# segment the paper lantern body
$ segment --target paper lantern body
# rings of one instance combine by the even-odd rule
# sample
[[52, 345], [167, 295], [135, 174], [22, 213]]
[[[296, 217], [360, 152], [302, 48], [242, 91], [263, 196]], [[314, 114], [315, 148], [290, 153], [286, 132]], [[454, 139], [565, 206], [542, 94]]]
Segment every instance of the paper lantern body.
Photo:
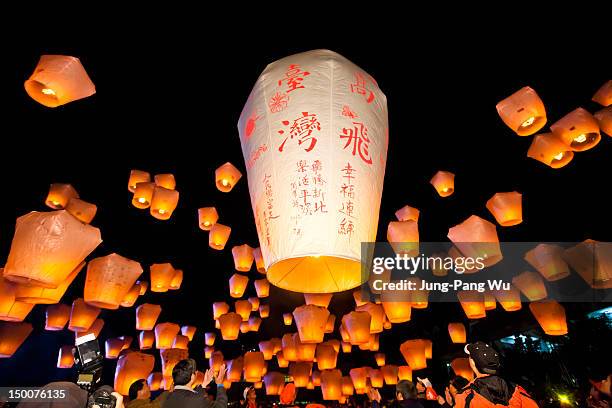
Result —
[[532, 266], [548, 281], [554, 281], [562, 279], [569, 276], [570, 272], [569, 268], [562, 256], [563, 254], [563, 248], [556, 245], [542, 243], [526, 253], [524, 259]]
[[204, 352], [204, 358], [209, 359], [212, 355], [213, 351], [214, 353], [214, 348], [212, 347], [206, 346]]
[[534, 90], [529, 87], [523, 87], [518, 91], [498, 103], [496, 106], [498, 113], [505, 124], [519, 136], [528, 136], [533, 134], [542, 128], [547, 121], [545, 108], [543, 102]]
[[154, 331], [150, 330], [143, 330], [139, 335], [139, 348], [142, 350], [151, 349], [153, 346], [155, 339], [155, 335]]
[[51, 184], [45, 203], [50, 208], [57, 210], [65, 209], [71, 199], [75, 198], [79, 198], [79, 195], [72, 185], [68, 184], [58, 183]]
[[292, 362], [297, 361], [297, 348], [294, 334], [288, 333], [283, 335], [282, 340], [282, 348], [283, 358], [288, 361]]
[[496, 290], [492, 292], [496, 299], [501, 305], [504, 310], [508, 312], [516, 311], [522, 308], [520, 292], [515, 287], [511, 286], [510, 290]]
[[216, 250], [223, 250], [229, 238], [231, 232], [231, 228], [219, 223], [215, 223], [210, 230], [209, 235], [209, 246]]
[[244, 377], [247, 382], [256, 382], [260, 381], [264, 373], [265, 365], [264, 354], [261, 352], [246, 352], [244, 355]]
[[398, 366], [389, 364], [389, 365], [382, 366], [380, 370], [382, 372], [385, 382], [388, 385], [394, 385], [398, 383]]
[[[342, 324], [349, 336], [350, 342], [353, 345], [358, 345], [368, 343], [370, 339], [371, 316], [368, 312], [362, 311], [354, 311], [342, 317]], [[360, 386], [355, 388], [361, 388]]]
[[293, 313], [298, 330], [301, 343], [319, 343], [323, 341], [327, 320], [330, 314], [326, 308], [314, 305], [303, 305], [296, 308]]
[[368, 375], [368, 368], [364, 367], [354, 368], [349, 371], [349, 374], [352, 381], [355, 389], [366, 389], [366, 382]]
[[263, 380], [265, 384], [266, 395], [280, 395], [283, 386], [285, 382], [285, 375], [281, 373], [277, 372], [269, 372], [264, 376]]
[[244, 362], [244, 358], [241, 356], [229, 361], [227, 365], [227, 377], [226, 377], [229, 381], [236, 382], [240, 382], [242, 378], [243, 372]]
[[[31, 311], [34, 306], [34, 304], [27, 303], [16, 300], [16, 290], [17, 286], [0, 276], [0, 320], [19, 322], [24, 320]], [[0, 273], [3, 271], [0, 267]]]
[[4, 277], [13, 282], [39, 286], [47, 288], [57, 288], [101, 242], [100, 230], [91, 226], [82, 223], [65, 211], [65, 210], [49, 212], [32, 212], [18, 218], [13, 239], [4, 272]]
[[321, 389], [324, 400], [339, 400], [342, 396], [342, 372], [338, 369], [331, 369], [329, 370], [325, 370], [321, 372]]
[[326, 335], [328, 333], [332, 333], [334, 332], [336, 316], [332, 314], [330, 314], [326, 322], [325, 331]]
[[99, 338], [100, 333], [104, 326], [104, 320], [99, 318], [93, 322], [93, 324], [87, 330], [80, 332], [75, 332], [75, 339], [81, 337], [85, 336], [89, 334], [93, 334], [95, 338]]
[[82, 332], [88, 330], [92, 325], [100, 313], [100, 309], [94, 306], [87, 304], [81, 297], [73, 302], [69, 323], [69, 330], [76, 332]]
[[458, 322], [453, 323], [448, 323], [448, 330], [452, 343], [466, 343], [466, 333], [465, 324]]
[[535, 301], [543, 299], [548, 296], [546, 287], [540, 274], [530, 271], [526, 271], [512, 278], [512, 284], [516, 287], [531, 301]]
[[70, 313], [71, 309], [70, 306], [63, 304], [56, 304], [47, 306], [46, 313], [46, 317], [45, 330], [56, 331], [63, 330], [67, 323], [70, 317]]
[[309, 362], [313, 362], [315, 358], [316, 346], [318, 344], [310, 343], [303, 343], [300, 341], [299, 334], [295, 332], [294, 337], [294, 341], [296, 345], [296, 358], [298, 362], [302, 361]]
[[217, 350], [213, 351], [209, 359], [209, 368], [213, 370], [216, 373], [218, 373], [222, 364], [224, 363], [224, 356], [222, 352]]
[[247, 276], [236, 273], [231, 276], [229, 280], [229, 286], [230, 296], [234, 298], [238, 298], [242, 297], [245, 291], [248, 284], [249, 279]]
[[215, 207], [204, 207], [199, 209], [198, 210], [198, 216], [200, 230], [201, 229], [205, 231], [210, 231], [211, 229], [216, 223], [219, 217]]
[[473, 215], [463, 222], [449, 229], [447, 236], [465, 257], [481, 258], [483, 264], [488, 267], [493, 265], [502, 260], [503, 257], [501, 251], [495, 225], [477, 216]]
[[352, 344], [348, 342], [341, 342], [342, 349], [343, 353], [350, 353], [352, 350]]
[[565, 166], [573, 159], [574, 155], [573, 151], [553, 134], [551, 133], [544, 133], [535, 136], [531, 144], [527, 154], [530, 158], [534, 159], [543, 163], [554, 169], [557, 169]]
[[397, 255], [405, 255], [409, 257], [413, 257], [419, 255], [419, 234], [417, 222], [410, 220], [406, 221], [393, 221], [388, 224], [387, 235], [387, 240]]
[[[360, 268], [360, 242], [371, 242], [375, 239], [386, 158], [388, 121], [385, 97], [371, 77], [340, 55], [326, 50], [317, 50], [290, 56], [269, 64], [257, 81], [244, 107], [238, 125], [248, 176], [249, 190], [268, 278], [271, 283], [284, 289], [309, 293], [329, 293], [351, 289], [362, 283]], [[307, 194], [300, 204], [298, 183], [303, 179], [310, 180]], [[350, 194], [351, 215], [345, 215], [348, 200], [346, 194]], [[285, 220], [292, 220], [288, 229]]]
[[289, 374], [293, 377], [295, 388], [305, 387], [308, 385], [309, 379], [311, 372], [312, 367], [312, 363], [308, 362], [292, 362], [289, 366]]
[[[353, 296], [356, 306], [360, 306], [367, 303], [367, 300], [363, 299], [362, 296], [362, 290], [360, 289], [358, 289], [353, 292]], [[384, 276], [384, 275], [385, 274], [381, 275]]]
[[255, 280], [254, 283], [258, 298], [264, 298], [269, 296], [269, 294], [270, 284], [268, 280], [264, 278], [264, 279]]
[[359, 306], [354, 310], [359, 311], [364, 311], [369, 313], [371, 317], [370, 322], [370, 334], [381, 333], [383, 330], [383, 325], [385, 314], [383, 307], [373, 303], [369, 302], [365, 304], [360, 306]]
[[[162, 364], [162, 373], [165, 379], [169, 377], [170, 381], [172, 378], [172, 371], [175, 365], [180, 361], [189, 357], [189, 354], [187, 350], [179, 349], [175, 349], [169, 348], [160, 351], [160, 355]], [[171, 382], [169, 385], [166, 381], [166, 386], [171, 385]]]
[[213, 346], [215, 342], [216, 338], [216, 333], [212, 332], [206, 332], [205, 335], [205, 342], [206, 346]]
[[33, 74], [25, 82], [24, 86], [26, 91], [30, 97], [42, 105], [53, 108], [70, 102], [90, 96], [96, 92], [95, 87], [84, 68], [79, 59], [71, 56], [55, 55], [42, 55]]
[[332, 369], [336, 368], [337, 360], [337, 352], [332, 345], [326, 344], [317, 344], [315, 353], [318, 369], [323, 370]]
[[235, 313], [227, 313], [220, 316], [219, 319], [220, 328], [223, 340], [237, 340], [240, 329], [240, 326], [242, 322], [242, 318], [239, 314]]
[[601, 130], [609, 136], [612, 136], [612, 107], [608, 106], [608, 107], [601, 110], [595, 113], [594, 116], [598, 123]]
[[197, 327], [193, 326], [185, 325], [181, 327], [181, 334], [185, 336], [190, 340], [188, 341], [192, 341], [196, 331], [197, 331]]
[[563, 256], [567, 262], [585, 281], [589, 285], [595, 289], [608, 289], [612, 288], [612, 244], [605, 242], [600, 242], [592, 240], [585, 240], [585, 241], [564, 251]]
[[66, 207], [66, 210], [73, 216], [82, 222], [88, 224], [92, 221], [96, 214], [97, 210], [97, 206], [94, 204], [86, 202], [77, 198], [71, 198]]
[[263, 258], [260, 247], [253, 249], [253, 252], [254, 258], [256, 265], [257, 271], [263, 274], [266, 274], [266, 270]]
[[139, 209], [145, 209], [150, 207], [153, 197], [156, 185], [152, 182], [140, 182], [136, 184], [132, 200], [132, 204]]
[[354, 388], [353, 383], [350, 376], [343, 376], [342, 379], [342, 394], [345, 396], [350, 396], [354, 394]]
[[[497, 303], [497, 302], [494, 296], [489, 290], [485, 291], [483, 295], [484, 307], [485, 311], [488, 310], [492, 310], [496, 309]], [[479, 305], [476, 305], [475, 309], [479, 309]]]
[[554, 300], [547, 300], [545, 301], [533, 302], [528, 305], [532, 313], [544, 331], [548, 335], [564, 335], [568, 333], [567, 324], [564, 307]]
[[145, 304], [147, 303], [141, 305], [136, 308], [136, 330], [153, 330], [159, 316], [161, 312], [161, 306], [153, 304]]
[[138, 183], [143, 183], [151, 181], [151, 177], [149, 172], [134, 169], [130, 171], [128, 183], [128, 190], [133, 193], [136, 191], [136, 187]]
[[169, 190], [174, 190], [176, 186], [176, 183], [174, 175], [169, 173], [165, 173], [167, 174], [158, 174], [154, 176], [154, 181], [157, 186], [162, 187]]
[[454, 193], [454, 180], [455, 176], [453, 173], [445, 171], [439, 171], [431, 178], [430, 182], [440, 197], [448, 197]]
[[235, 312], [242, 316], [242, 321], [244, 321], [245, 322], [249, 320], [250, 314], [252, 310], [252, 306], [250, 302], [247, 300], [239, 300], [235, 302]]
[[405, 380], [412, 381], [412, 368], [409, 366], [405, 365], [403, 366], [399, 366], [398, 369], [398, 380]]
[[216, 169], [215, 173], [215, 177], [216, 185], [219, 191], [226, 192], [230, 192], [242, 176], [241, 172], [233, 165], [229, 161]]
[[608, 106], [612, 105], [612, 80], [608, 80], [607, 82], [603, 84], [601, 88], [599, 88], [592, 98], [592, 100], [604, 106]]
[[10, 358], [17, 350], [25, 340], [29, 336], [33, 329], [31, 323], [19, 322], [0, 322], [0, 358]]
[[276, 353], [277, 363], [279, 368], [284, 368], [288, 367], [289, 361], [286, 359], [285, 359], [283, 351], [280, 351]]
[[522, 223], [522, 195], [517, 192], [508, 192], [506, 193], [496, 193], [492, 198], [487, 201], [486, 206], [488, 210], [492, 213], [498, 223], [502, 226], [513, 226]]
[[254, 312], [259, 310], [260, 303], [261, 303], [259, 298], [257, 297], [249, 297], [248, 300], [251, 306], [251, 311], [253, 311]]
[[72, 368], [74, 364], [74, 357], [72, 353], [72, 346], [61, 346], [58, 353], [57, 368]]
[[173, 279], [175, 275], [175, 270], [170, 263], [165, 263], [161, 264], [153, 264], [150, 266], [150, 270], [151, 292], [167, 292], [169, 289]]
[[230, 310], [230, 306], [225, 302], [214, 302], [213, 305], [213, 316], [214, 320], [217, 320], [222, 315], [229, 312]]
[[466, 315], [470, 319], [477, 319], [486, 317], [486, 311], [484, 301], [484, 295], [476, 291], [459, 291], [457, 294], [458, 299]]
[[400, 351], [408, 364], [412, 370], [418, 370], [423, 369], [427, 367], [426, 358], [426, 351], [428, 345], [425, 340], [421, 339], [416, 339], [412, 340], [408, 340], [400, 345]]
[[188, 350], [189, 343], [189, 339], [188, 337], [178, 333], [174, 340], [172, 346], [172, 348]]
[[270, 312], [270, 305], [268, 304], [261, 304], [259, 307], [259, 313], [261, 318], [266, 318], [269, 316]]
[[262, 341], [258, 343], [259, 348], [260, 352], [262, 352], [266, 361], [271, 360], [274, 354], [274, 345], [271, 341], [267, 340], [268, 341]]
[[149, 387], [151, 391], [157, 391], [160, 389], [162, 380], [163, 380], [163, 376], [161, 372], [155, 372], [150, 374], [147, 378], [147, 382]]
[[86, 262], [81, 262], [70, 275], [55, 288], [46, 288], [41, 286], [15, 285], [15, 299], [21, 302], [37, 304], [54, 304], [58, 303], [70, 285], [86, 264]]
[[[382, 306], [387, 317], [389, 322], [394, 323], [403, 323], [411, 320], [411, 301], [398, 301], [392, 300], [388, 301], [384, 299], [387, 297], [383, 292], [382, 299]], [[390, 295], [393, 299], [396, 295]]]
[[333, 294], [314, 294], [304, 293], [305, 303], [307, 305], [314, 305], [323, 307], [328, 308], [332, 298]]
[[163, 187], [155, 186], [153, 196], [150, 207], [150, 212], [153, 217], [160, 220], [168, 220], [178, 205], [179, 196], [179, 192], [175, 190], [171, 190]]
[[[88, 264], [84, 293], [84, 298], [87, 303], [100, 308], [109, 309], [117, 309], [127, 294], [132, 288], [138, 277], [142, 274], [143, 270], [139, 263], [114, 253], [109, 255], [91, 260]], [[140, 287], [137, 292], [140, 293]]]
[[588, 150], [596, 146], [599, 142], [601, 138], [599, 131], [599, 125], [595, 118], [587, 111], [581, 108], [578, 108], [560, 119], [550, 127], [552, 133], [556, 136], [565, 144], [573, 150], [578, 152]]
[[468, 381], [472, 381], [474, 377], [474, 374], [470, 366], [468, 358], [455, 358], [450, 364], [455, 374], [455, 375], [465, 377]]
[[105, 341], [105, 359], [117, 359], [119, 355], [123, 348], [124, 340], [119, 338], [110, 338]]
[[283, 319], [284, 323], [286, 326], [290, 326], [291, 325], [293, 321], [293, 317], [292, 313], [284, 313], [283, 315]]
[[413, 221], [418, 222], [420, 211], [417, 209], [408, 205], [406, 205], [400, 209], [395, 212], [395, 215], [398, 221], [409, 221], [409, 220]]
[[173, 342], [180, 330], [180, 326], [174, 323], [165, 322], [157, 324], [154, 329], [155, 330], [156, 348], [161, 350], [168, 349], [172, 348]]
[[235, 270], [242, 272], [248, 272], [251, 268], [254, 260], [253, 249], [248, 244], [244, 244], [239, 246], [234, 246], [232, 249], [232, 255], [234, 260]]

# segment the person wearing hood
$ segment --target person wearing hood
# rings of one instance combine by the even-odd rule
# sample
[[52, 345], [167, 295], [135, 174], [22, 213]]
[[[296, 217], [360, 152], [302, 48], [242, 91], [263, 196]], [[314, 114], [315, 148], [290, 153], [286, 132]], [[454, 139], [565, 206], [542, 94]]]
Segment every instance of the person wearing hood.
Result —
[[249, 386], [244, 389], [243, 394], [243, 399], [240, 404], [240, 408], [257, 408], [257, 406], [256, 397], [257, 397], [255, 388], [253, 386]]
[[473, 408], [506, 406], [532, 408], [538, 408], [537, 404], [522, 387], [505, 380], [498, 375], [501, 365], [499, 355], [492, 347], [482, 341], [466, 344], [464, 351], [469, 357], [470, 366], [475, 375], [475, 379], [471, 382], [460, 392], [455, 395], [455, 408]]

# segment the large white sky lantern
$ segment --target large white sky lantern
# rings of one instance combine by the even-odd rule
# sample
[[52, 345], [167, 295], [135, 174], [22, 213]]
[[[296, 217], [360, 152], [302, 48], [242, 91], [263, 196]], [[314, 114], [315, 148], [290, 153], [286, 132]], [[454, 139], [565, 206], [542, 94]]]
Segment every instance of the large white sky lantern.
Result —
[[360, 246], [362, 241], [375, 241], [388, 146], [388, 119], [386, 98], [371, 76], [339, 54], [326, 50], [315, 50], [287, 57], [268, 65], [257, 81], [242, 112], [238, 125], [248, 176], [249, 189], [262, 253], [267, 270], [267, 278], [272, 284], [288, 290], [310, 293], [330, 293], [354, 288], [362, 283], [360, 267]]

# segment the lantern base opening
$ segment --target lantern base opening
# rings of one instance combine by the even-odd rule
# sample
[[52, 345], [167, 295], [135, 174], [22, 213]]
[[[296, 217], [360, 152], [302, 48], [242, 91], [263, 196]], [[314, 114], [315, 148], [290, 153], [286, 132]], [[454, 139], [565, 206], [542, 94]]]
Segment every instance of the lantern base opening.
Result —
[[51, 88], [44, 84], [40, 82], [33, 80], [27, 80], [24, 85], [25, 89], [29, 96], [37, 102], [45, 106], [50, 107], [56, 107], [61, 104], [59, 100], [56, 91], [50, 92]]

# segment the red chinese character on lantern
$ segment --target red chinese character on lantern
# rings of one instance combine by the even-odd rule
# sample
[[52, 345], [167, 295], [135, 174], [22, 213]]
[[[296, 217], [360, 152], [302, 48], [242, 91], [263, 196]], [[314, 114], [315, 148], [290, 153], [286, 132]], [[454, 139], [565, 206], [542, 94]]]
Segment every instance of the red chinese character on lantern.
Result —
[[[316, 114], [310, 114], [307, 112], [302, 112], [303, 115], [294, 120], [289, 129], [289, 137], [286, 137], [279, 147], [279, 152], [282, 152], [285, 144], [288, 138], [294, 139], [294, 138], [298, 139], [298, 145], [306, 144], [305, 152], [310, 152], [315, 146], [317, 142], [317, 138], [312, 135], [314, 131], [320, 131], [321, 127]], [[285, 120], [281, 123], [286, 126], [290, 126], [290, 122]], [[285, 135], [285, 130], [280, 130], [277, 132], [281, 135]]]
[[306, 76], [310, 75], [310, 73], [306, 71], [302, 71], [298, 64], [291, 64], [288, 69], [285, 73], [285, 78], [278, 81], [278, 86], [282, 86], [282, 83], [286, 81], [287, 85], [287, 93], [295, 90], [301, 88], [306, 88], [301, 84]]
[[288, 105], [289, 100], [289, 96], [285, 93], [276, 92], [270, 99], [268, 105], [271, 113], [276, 113], [281, 111], [285, 109]]
[[357, 72], [355, 75], [356, 79], [355, 83], [350, 83], [350, 89], [352, 93], [356, 93], [365, 96], [367, 103], [371, 103], [375, 97], [374, 93], [369, 89], [367, 87], [367, 81], [365, 77], [362, 73]]
[[354, 112], [351, 109], [348, 105], [345, 105], [343, 106], [342, 115], [353, 119], [358, 117], [358, 115]]
[[352, 144], [352, 155], [354, 156], [358, 153], [363, 161], [368, 164], [372, 164], [372, 159], [369, 153], [369, 146], [370, 140], [367, 134], [368, 131], [366, 126], [362, 123], [358, 122], [353, 122], [354, 128], [343, 128], [342, 133], [340, 136], [341, 139], [346, 139], [346, 143], [344, 146], [344, 150]]
[[348, 235], [350, 240], [350, 238], [354, 231], [354, 225], [352, 221], [351, 220], [347, 220], [347, 218], [343, 218], [343, 219], [340, 223], [338, 231], [339, 234], [344, 235]]

